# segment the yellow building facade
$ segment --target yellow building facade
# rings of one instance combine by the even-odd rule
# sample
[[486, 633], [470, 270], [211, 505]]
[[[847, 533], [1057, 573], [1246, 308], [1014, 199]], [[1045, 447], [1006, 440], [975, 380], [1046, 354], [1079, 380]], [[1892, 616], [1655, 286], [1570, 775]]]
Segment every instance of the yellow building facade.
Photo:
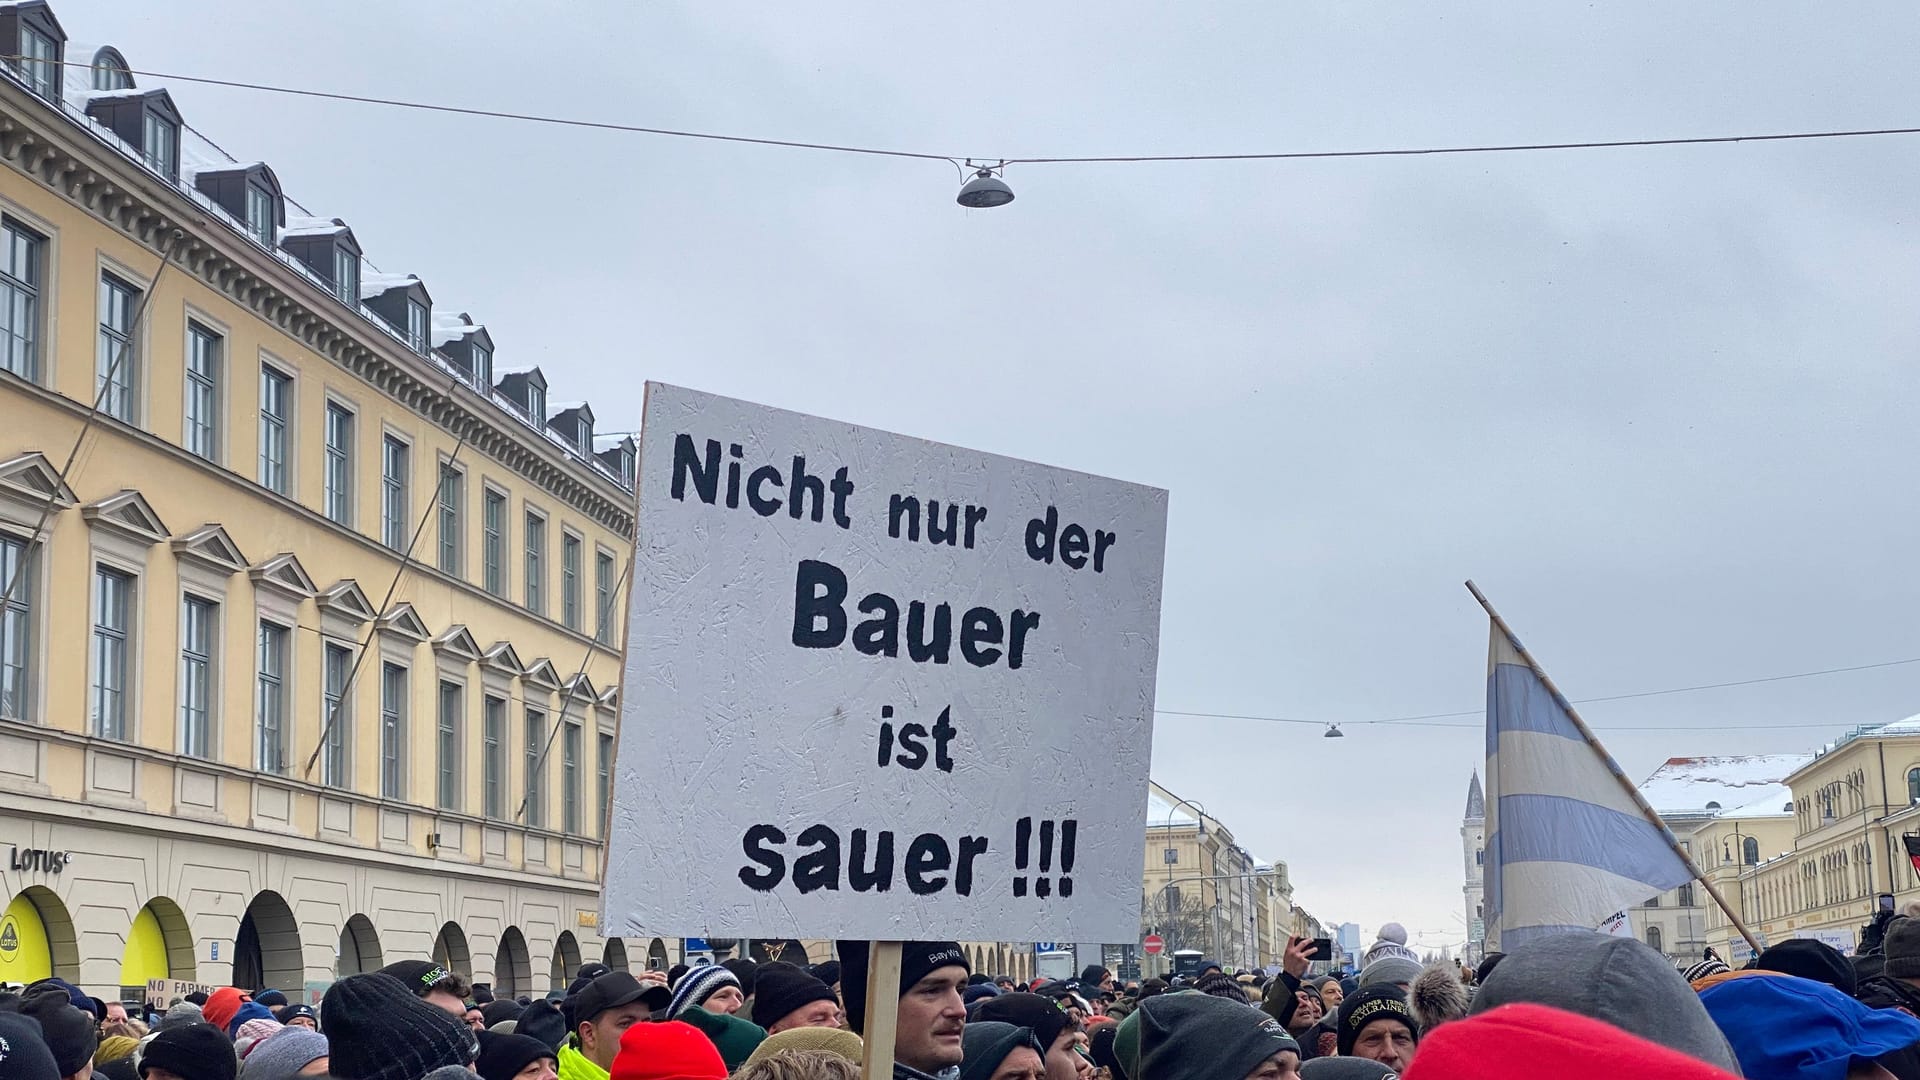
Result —
[[[27, 56], [0, 83], [0, 763], [0, 982], [58, 974], [105, 998], [156, 977], [298, 991], [401, 958], [433, 956], [507, 992], [543, 992], [589, 958], [626, 965], [627, 943], [598, 934], [598, 883], [619, 689], [626, 567], [632, 551], [632, 442], [595, 440], [590, 408], [548, 406], [539, 372], [496, 373], [486, 328], [436, 312], [421, 282], [374, 274], [347, 225], [290, 214], [269, 167], [221, 160], [186, 130], [164, 88], [136, 86], [115, 49], [75, 51], [47, 4], [23, 3], [0, 14], [6, 51]], [[633, 961], [668, 962], [679, 944], [647, 939]]]

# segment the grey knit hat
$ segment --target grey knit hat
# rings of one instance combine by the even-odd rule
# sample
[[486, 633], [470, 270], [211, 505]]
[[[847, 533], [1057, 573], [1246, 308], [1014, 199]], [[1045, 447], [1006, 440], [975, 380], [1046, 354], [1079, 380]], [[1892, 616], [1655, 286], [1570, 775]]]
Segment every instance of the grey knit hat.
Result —
[[1366, 965], [1359, 978], [1359, 986], [1364, 987], [1380, 984], [1411, 984], [1420, 974], [1422, 966], [1419, 962], [1397, 955], [1385, 955]]
[[256, 1044], [246, 1056], [240, 1074], [240, 1080], [293, 1080], [301, 1070], [314, 1061], [329, 1054], [328, 1039], [324, 1034], [301, 1027], [286, 1027]]
[[725, 986], [741, 987], [741, 983], [736, 975], [726, 967], [716, 964], [694, 968], [684, 975], [675, 988], [664, 1018], [668, 1020], [679, 1018], [687, 1009], [700, 1006], [713, 994]]
[[199, 1006], [189, 1002], [182, 1001], [169, 1008], [154, 1030], [162, 1030], [187, 1024], [203, 1022], [204, 1018]]
[[325, 993], [320, 1011], [330, 1043], [330, 1075], [346, 1080], [416, 1080], [444, 1066], [467, 1067], [478, 1053], [477, 1041], [463, 1021], [413, 995], [410, 988], [392, 976], [376, 972], [349, 976], [333, 984]]
[[1890, 978], [1920, 978], [1920, 919], [1903, 917], [1892, 920], [1885, 931], [1883, 951], [1886, 959], [1882, 974]]

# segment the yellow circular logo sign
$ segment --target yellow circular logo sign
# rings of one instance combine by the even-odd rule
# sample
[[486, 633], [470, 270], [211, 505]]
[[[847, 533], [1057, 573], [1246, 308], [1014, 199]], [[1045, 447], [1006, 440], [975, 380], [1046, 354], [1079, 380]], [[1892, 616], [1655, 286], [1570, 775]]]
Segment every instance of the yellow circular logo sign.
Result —
[[19, 949], [19, 932], [13, 917], [10, 915], [0, 918], [0, 958], [11, 960]]

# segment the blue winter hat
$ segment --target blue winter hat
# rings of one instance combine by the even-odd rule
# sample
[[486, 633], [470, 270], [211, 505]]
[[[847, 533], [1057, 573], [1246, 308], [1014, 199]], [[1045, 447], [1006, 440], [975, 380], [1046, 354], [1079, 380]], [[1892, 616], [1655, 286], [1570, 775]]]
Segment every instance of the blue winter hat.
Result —
[[1920, 1042], [1920, 1021], [1900, 1010], [1875, 1010], [1825, 984], [1785, 975], [1753, 975], [1725, 981], [1702, 992], [1699, 999], [1733, 1048], [1744, 1075], [1750, 1080], [1843, 1080], [1855, 1061], [1874, 1059]]
[[264, 1019], [271, 1020], [275, 1019], [268, 1007], [253, 1001], [248, 1001], [241, 1005], [229, 1025], [227, 1033], [231, 1037], [237, 1033], [241, 1025], [255, 1019]]

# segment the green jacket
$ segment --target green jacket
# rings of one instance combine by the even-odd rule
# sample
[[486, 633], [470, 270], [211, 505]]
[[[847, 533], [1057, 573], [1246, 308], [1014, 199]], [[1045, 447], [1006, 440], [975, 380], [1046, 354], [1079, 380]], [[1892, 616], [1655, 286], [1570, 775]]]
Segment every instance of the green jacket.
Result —
[[587, 1058], [576, 1048], [571, 1037], [558, 1050], [558, 1073], [560, 1080], [609, 1080], [609, 1073]]

